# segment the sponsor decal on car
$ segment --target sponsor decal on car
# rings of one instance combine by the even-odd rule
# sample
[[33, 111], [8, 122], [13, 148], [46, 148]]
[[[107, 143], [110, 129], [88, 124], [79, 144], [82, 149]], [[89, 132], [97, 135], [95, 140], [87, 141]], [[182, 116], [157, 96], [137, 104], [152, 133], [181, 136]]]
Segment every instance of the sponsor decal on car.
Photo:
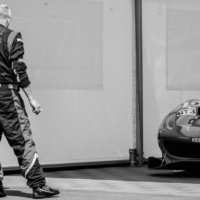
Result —
[[188, 101], [183, 104], [183, 108], [193, 107], [200, 106], [200, 101]]
[[200, 138], [192, 138], [192, 142], [200, 143]]
[[187, 108], [189, 109], [184, 109], [177, 112], [177, 115], [178, 117], [184, 115], [194, 115], [195, 117], [196, 113], [196, 109], [194, 108]]

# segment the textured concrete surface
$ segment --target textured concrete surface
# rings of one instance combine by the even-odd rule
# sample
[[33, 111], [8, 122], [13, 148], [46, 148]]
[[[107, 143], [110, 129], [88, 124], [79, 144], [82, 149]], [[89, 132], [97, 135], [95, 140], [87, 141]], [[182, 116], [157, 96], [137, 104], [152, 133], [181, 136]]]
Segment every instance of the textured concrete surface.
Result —
[[[55, 171], [49, 171], [45, 173], [47, 178], [47, 184], [51, 187], [60, 189], [61, 193], [58, 197], [53, 197], [52, 199], [90, 200], [122, 200], [130, 200], [134, 199], [139, 200], [172, 200], [195, 200], [200, 199], [200, 192], [199, 188], [200, 180], [199, 181], [200, 174], [182, 171], [175, 171], [169, 170], [161, 171], [148, 170], [146, 165], [140, 168], [135, 168], [127, 166], [110, 166], [108, 167], [104, 166], [104, 167], [59, 169]], [[3, 199], [27, 199], [32, 198], [32, 191], [26, 185], [26, 180], [18, 174], [7, 174], [5, 177], [3, 182], [8, 194], [9, 195]]]
[[[155, 195], [131, 193], [108, 192], [90, 191], [83, 191], [75, 190], [77, 191], [69, 190], [61, 190], [61, 194], [57, 197], [48, 198], [48, 199], [63, 200], [61, 199], [72, 200], [199, 200], [199, 197], [186, 197], [182, 196], [164, 195], [159, 195], [155, 194]], [[16, 200], [27, 199], [31, 199], [32, 197], [30, 191], [24, 188], [13, 188], [12, 190], [8, 190], [8, 196], [2, 199]]]

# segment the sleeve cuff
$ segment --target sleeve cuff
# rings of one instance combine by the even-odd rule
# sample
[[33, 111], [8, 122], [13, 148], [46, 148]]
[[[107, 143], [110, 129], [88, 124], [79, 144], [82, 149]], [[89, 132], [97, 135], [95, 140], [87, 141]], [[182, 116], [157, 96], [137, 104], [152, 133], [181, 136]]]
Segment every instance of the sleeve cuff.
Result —
[[24, 78], [19, 84], [19, 87], [22, 88], [26, 87], [31, 83], [28, 77]]

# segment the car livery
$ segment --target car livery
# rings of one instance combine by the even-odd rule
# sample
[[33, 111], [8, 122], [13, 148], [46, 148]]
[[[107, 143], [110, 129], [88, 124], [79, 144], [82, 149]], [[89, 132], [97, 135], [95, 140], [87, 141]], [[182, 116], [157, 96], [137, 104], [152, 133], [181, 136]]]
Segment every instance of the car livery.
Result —
[[158, 144], [160, 148], [162, 153], [162, 157], [161, 159], [150, 157], [148, 161], [148, 167], [154, 169], [168, 169], [191, 170], [200, 170], [200, 100], [196, 99], [194, 100], [190, 100], [183, 103], [178, 106], [167, 115], [162, 122], [158, 130], [158, 134], [157, 136], [158, 140]]

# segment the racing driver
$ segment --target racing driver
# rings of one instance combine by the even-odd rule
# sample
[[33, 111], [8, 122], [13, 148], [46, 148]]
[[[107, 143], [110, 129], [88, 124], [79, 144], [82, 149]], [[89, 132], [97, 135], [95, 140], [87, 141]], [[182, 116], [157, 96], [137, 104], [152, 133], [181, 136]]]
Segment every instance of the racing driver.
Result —
[[[8, 29], [11, 18], [11, 11], [8, 6], [1, 4], [0, 7], [0, 137], [3, 132], [9, 144], [13, 149], [18, 161], [22, 174], [27, 180], [27, 185], [33, 189], [33, 198], [44, 198], [59, 194], [59, 191], [51, 188], [46, 185], [45, 177], [41, 166], [38, 159], [38, 155], [36, 151], [35, 144], [32, 138], [32, 134], [28, 117], [25, 108], [24, 103], [19, 93], [20, 88], [24, 91], [32, 107], [35, 114], [39, 114], [41, 110], [39, 103], [33, 97], [31, 90], [29, 78], [26, 72], [27, 67], [23, 60], [24, 50], [23, 41], [20, 33]], [[0, 179], [0, 197], [6, 196], [6, 192], [2, 184], [3, 176], [3, 172], [1, 168]]]

